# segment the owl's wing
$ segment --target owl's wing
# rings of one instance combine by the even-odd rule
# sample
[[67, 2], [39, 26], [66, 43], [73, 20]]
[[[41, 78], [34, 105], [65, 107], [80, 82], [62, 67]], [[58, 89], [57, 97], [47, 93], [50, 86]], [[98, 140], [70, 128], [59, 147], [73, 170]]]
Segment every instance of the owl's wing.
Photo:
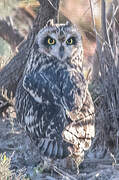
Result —
[[60, 96], [60, 89], [47, 78], [43, 72], [32, 72], [32, 73], [25, 75], [24, 79], [23, 80], [23, 86], [26, 91], [29, 92], [30, 95], [39, 103], [41, 103], [45, 101], [45, 100], [49, 100], [49, 101], [53, 102], [54, 98], [57, 98], [57, 100]]
[[[91, 143], [91, 138], [94, 137], [95, 133], [95, 119], [94, 106], [90, 95], [88, 91], [86, 93], [86, 98], [85, 103], [84, 103], [79, 115], [81, 115], [80, 116], [79, 120], [75, 121], [71, 123], [67, 126], [65, 128], [62, 134], [64, 140], [72, 144], [76, 147], [76, 149], [82, 150], [86, 150], [90, 147]], [[75, 149], [74, 150], [75, 152]]]
[[85, 102], [86, 94], [87, 85], [83, 76], [81, 73], [74, 71], [75, 72], [67, 73], [66, 72], [65, 81], [63, 83], [61, 90], [62, 88], [62, 103], [63, 103], [66, 110], [67, 115], [71, 117], [70, 118], [73, 120], [76, 120], [77, 118], [77, 116], [80, 111], [82, 107], [84, 102]]
[[[64, 114], [60, 108], [60, 107], [56, 105], [54, 99], [55, 98], [59, 98], [60, 94], [59, 90], [55, 84], [48, 79], [48, 77], [43, 71], [41, 72], [33, 72], [27, 75], [25, 75], [23, 82], [23, 86], [26, 91], [34, 98], [32, 99], [38, 102], [37, 108], [40, 110], [36, 110], [38, 114], [38, 119], [35, 119], [35, 115], [30, 117], [33, 120], [26, 121], [26, 129], [28, 133], [31, 138], [39, 148], [41, 154], [47, 156], [51, 158], [64, 158], [69, 155], [69, 152], [67, 148], [71, 145], [68, 143], [63, 141], [61, 134], [64, 127], [66, 123], [66, 119], [64, 119]], [[46, 101], [52, 101], [50, 102], [55, 104], [54, 105], [53, 105], [49, 103], [44, 106], [43, 105], [42, 103]], [[52, 76], [52, 72], [50, 75]], [[41, 132], [40, 134], [38, 133]]]

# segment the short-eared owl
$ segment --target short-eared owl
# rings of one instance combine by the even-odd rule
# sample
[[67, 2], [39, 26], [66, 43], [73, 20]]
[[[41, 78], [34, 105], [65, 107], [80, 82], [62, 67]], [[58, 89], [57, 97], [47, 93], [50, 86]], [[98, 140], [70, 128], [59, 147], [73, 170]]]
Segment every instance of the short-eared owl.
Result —
[[84, 150], [87, 150], [90, 146], [91, 142], [91, 138], [94, 137], [94, 110], [92, 100], [90, 95], [88, 91], [87, 84], [82, 72], [82, 68], [83, 52], [82, 45], [81, 36], [76, 27], [70, 23], [62, 24], [53, 24], [51, 20], [44, 28], [39, 31], [37, 36], [33, 47], [30, 53], [23, 76], [17, 88], [16, 97], [16, 108], [17, 118], [26, 130], [30, 137], [38, 147], [41, 154], [48, 157], [55, 159], [56, 158], [61, 159], [66, 157], [70, 154], [74, 155], [79, 156], [79, 161], [83, 156]]

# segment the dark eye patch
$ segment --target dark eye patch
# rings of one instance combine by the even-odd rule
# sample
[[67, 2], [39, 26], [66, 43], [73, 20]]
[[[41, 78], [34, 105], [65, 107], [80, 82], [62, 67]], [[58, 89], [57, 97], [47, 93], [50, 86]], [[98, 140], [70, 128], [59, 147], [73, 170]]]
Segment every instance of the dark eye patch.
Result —
[[[43, 41], [43, 44], [48, 47], [55, 44], [56, 44], [56, 40], [49, 36], [46, 36]], [[53, 41], [55, 43], [52, 44], [52, 43]], [[47, 43], [50, 42], [51, 44]]]
[[66, 44], [69, 45], [76, 45], [77, 43], [76, 37], [73, 36], [71, 37], [68, 39], [67, 38]]

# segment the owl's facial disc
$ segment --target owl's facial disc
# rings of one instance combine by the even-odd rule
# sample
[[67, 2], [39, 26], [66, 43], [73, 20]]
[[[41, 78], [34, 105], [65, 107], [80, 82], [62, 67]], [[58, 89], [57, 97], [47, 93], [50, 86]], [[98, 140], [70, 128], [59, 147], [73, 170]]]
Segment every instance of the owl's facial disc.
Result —
[[64, 46], [61, 45], [59, 49], [59, 57], [62, 59], [64, 55]]
[[76, 28], [71, 26], [70, 27], [66, 25], [62, 25], [56, 24], [56, 25], [49, 27], [46, 26], [44, 29], [39, 32], [38, 37], [38, 42], [40, 49], [40, 51], [46, 54], [48, 55], [46, 56], [54, 57], [58, 60], [63, 61], [73, 58], [78, 52], [82, 44], [81, 41], [81, 37]]
[[[72, 51], [69, 51], [72, 53], [74, 47], [74, 44], [75, 46], [77, 42], [76, 41], [75, 37], [71, 37], [67, 39], [63, 38], [60, 40], [61, 44], [60, 48], [59, 49], [59, 56], [61, 59], [66, 58], [66, 54], [69, 55], [65, 52], [68, 52], [68, 49]], [[72, 45], [73, 47], [71, 47]]]
[[44, 38], [43, 42], [45, 51], [49, 56], [53, 56], [62, 61], [63, 61], [67, 58], [70, 58], [75, 51], [76, 50], [77, 42], [78, 44], [76, 37], [71, 35], [71, 36], [66, 37], [68, 36], [60, 34], [59, 33], [56, 37], [56, 34], [50, 34], [52, 35], [48, 35]]

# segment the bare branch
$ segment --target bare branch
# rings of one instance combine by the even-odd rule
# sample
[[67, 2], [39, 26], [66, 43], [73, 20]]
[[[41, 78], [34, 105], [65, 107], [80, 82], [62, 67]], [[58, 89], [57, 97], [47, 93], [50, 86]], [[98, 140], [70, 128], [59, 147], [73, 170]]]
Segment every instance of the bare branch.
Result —
[[[6, 21], [7, 20], [1, 20], [0, 18], [0, 37], [4, 39], [4, 40], [8, 42], [8, 45], [9, 43], [13, 51], [14, 52], [17, 45], [22, 41], [23, 41], [24, 37], [22, 37], [20, 33], [15, 29], [13, 28], [12, 24]], [[9, 16], [7, 19], [9, 20]]]
[[95, 33], [96, 35], [97, 33], [95, 24], [95, 20], [93, 10], [93, 5], [92, 0], [89, 0], [91, 12], [93, 25]]
[[104, 41], [108, 42], [107, 30], [106, 21], [106, 9], [105, 0], [101, 0], [101, 16], [102, 30], [102, 36], [104, 40]]

